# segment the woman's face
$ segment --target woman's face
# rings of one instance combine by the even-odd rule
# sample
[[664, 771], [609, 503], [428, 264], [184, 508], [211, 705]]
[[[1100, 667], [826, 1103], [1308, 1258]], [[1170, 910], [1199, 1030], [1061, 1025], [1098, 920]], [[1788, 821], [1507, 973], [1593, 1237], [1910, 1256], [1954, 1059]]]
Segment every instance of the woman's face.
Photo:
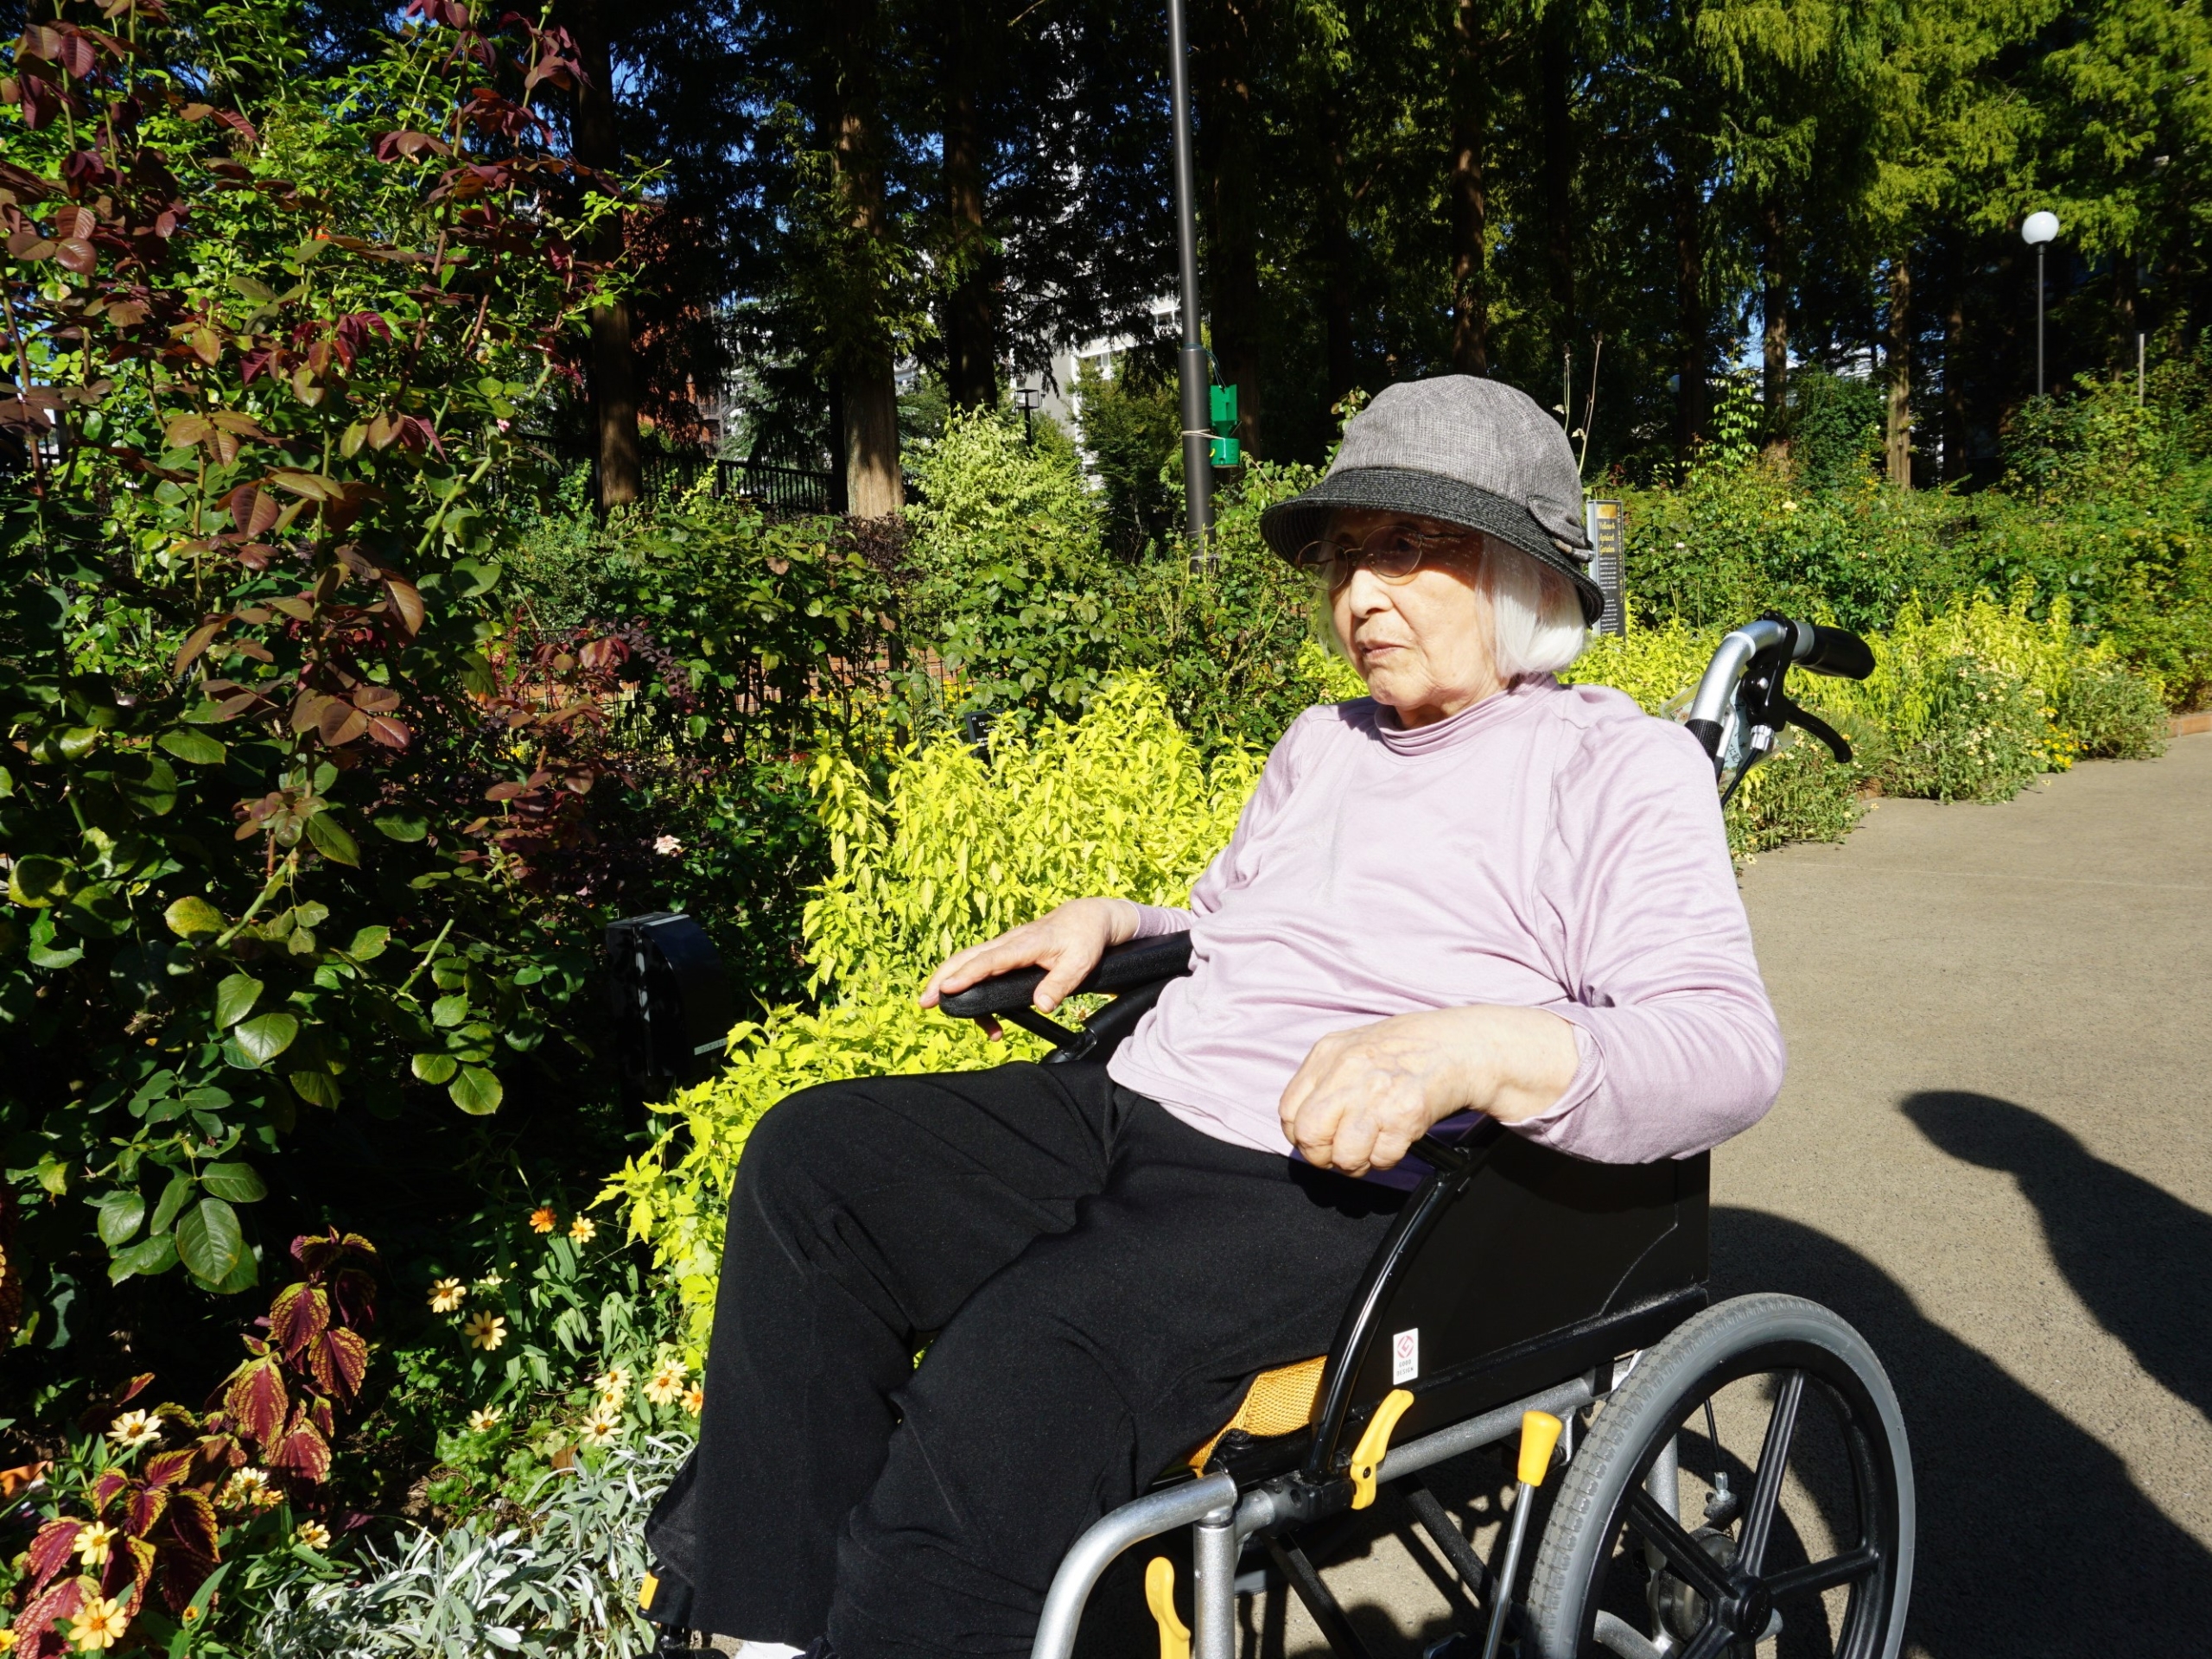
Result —
[[1492, 626], [1489, 598], [1478, 582], [1482, 539], [1479, 533], [1408, 514], [1348, 509], [1332, 515], [1328, 535], [1341, 544], [1363, 546], [1379, 531], [1401, 529], [1433, 540], [1417, 569], [1405, 581], [1389, 580], [1363, 561], [1330, 594], [1332, 618], [1338, 637], [1375, 700], [1393, 709], [1402, 726], [1414, 728], [1448, 717], [1504, 689], [1491, 657]]

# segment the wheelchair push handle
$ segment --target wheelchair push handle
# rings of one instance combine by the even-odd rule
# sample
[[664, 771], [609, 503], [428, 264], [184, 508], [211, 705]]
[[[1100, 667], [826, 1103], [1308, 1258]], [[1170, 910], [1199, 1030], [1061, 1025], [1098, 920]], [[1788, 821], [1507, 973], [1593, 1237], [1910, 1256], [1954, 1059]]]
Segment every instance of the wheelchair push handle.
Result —
[[[1099, 993], [1119, 994], [1188, 973], [1192, 943], [1186, 932], [1134, 940], [1106, 949], [1096, 966], [1070, 994]], [[1018, 1013], [1032, 1007], [1035, 991], [1047, 974], [1044, 968], [1027, 968], [999, 975], [942, 997], [938, 1006], [944, 1014], [957, 1018], [974, 1019]]]
[[1822, 741], [1841, 763], [1852, 760], [1851, 745], [1827, 722], [1794, 702], [1788, 694], [1787, 674], [1792, 666], [1833, 677], [1865, 679], [1876, 666], [1872, 649], [1863, 639], [1847, 631], [1770, 614], [1740, 626], [1726, 636], [1703, 672], [1684, 722], [1713, 761], [1726, 800], [1752, 766], [1772, 753], [1776, 741], [1788, 726], [1796, 725]]

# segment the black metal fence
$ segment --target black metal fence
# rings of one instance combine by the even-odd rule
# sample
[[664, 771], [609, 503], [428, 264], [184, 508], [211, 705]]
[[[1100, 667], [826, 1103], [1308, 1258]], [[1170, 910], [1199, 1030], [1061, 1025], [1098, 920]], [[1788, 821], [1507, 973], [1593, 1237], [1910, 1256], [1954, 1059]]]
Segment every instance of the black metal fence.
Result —
[[715, 499], [750, 499], [773, 511], [795, 514], [842, 512], [844, 509], [842, 480], [831, 472], [765, 461], [660, 454], [645, 456], [640, 467], [643, 498], [649, 502], [671, 502], [704, 485]]

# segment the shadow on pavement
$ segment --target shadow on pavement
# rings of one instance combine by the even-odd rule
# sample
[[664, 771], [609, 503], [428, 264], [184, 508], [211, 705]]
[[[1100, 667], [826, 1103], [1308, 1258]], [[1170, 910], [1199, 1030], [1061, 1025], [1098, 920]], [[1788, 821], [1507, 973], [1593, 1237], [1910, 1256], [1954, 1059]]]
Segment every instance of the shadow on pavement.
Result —
[[[1783, 1290], [1825, 1303], [1855, 1325], [1874, 1346], [1898, 1390], [1912, 1446], [1919, 1502], [1919, 1548], [1907, 1653], [1935, 1659], [2072, 1659], [2085, 1654], [2177, 1655], [2204, 1652], [2204, 1609], [2212, 1606], [2212, 1554], [2143, 1495], [2116, 1454], [1986, 1357], [1923, 1317], [1903, 1287], [1858, 1252], [1813, 1230], [1760, 1211], [1717, 1207], [1712, 1217], [1715, 1300], [1758, 1290]], [[2202, 1253], [2145, 1275], [2143, 1294], [2210, 1265]], [[2202, 1320], [2183, 1325], [2180, 1338], [2202, 1339]]]
[[2018, 1103], [1970, 1092], [1925, 1092], [1906, 1098], [1903, 1112], [1935, 1146], [1955, 1159], [2013, 1175], [2022, 1193], [2037, 1210], [2051, 1254], [2078, 1298], [2104, 1328], [2129, 1348], [2142, 1368], [2164, 1387], [2212, 1419], [2212, 1218], [2140, 1177], [2096, 1158], [2068, 1131]]

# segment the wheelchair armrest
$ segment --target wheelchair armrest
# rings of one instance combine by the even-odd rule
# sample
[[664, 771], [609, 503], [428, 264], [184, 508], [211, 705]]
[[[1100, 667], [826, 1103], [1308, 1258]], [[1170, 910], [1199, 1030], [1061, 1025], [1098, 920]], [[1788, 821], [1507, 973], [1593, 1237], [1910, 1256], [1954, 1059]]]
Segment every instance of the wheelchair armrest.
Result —
[[[1188, 933], [1180, 932], [1136, 940], [1109, 948], [1094, 970], [1075, 989], [1077, 993], [1123, 993], [1188, 974], [1191, 944]], [[941, 1012], [957, 1018], [972, 1019], [1027, 1010], [1046, 974], [1043, 969], [1030, 968], [998, 976], [940, 999]]]

